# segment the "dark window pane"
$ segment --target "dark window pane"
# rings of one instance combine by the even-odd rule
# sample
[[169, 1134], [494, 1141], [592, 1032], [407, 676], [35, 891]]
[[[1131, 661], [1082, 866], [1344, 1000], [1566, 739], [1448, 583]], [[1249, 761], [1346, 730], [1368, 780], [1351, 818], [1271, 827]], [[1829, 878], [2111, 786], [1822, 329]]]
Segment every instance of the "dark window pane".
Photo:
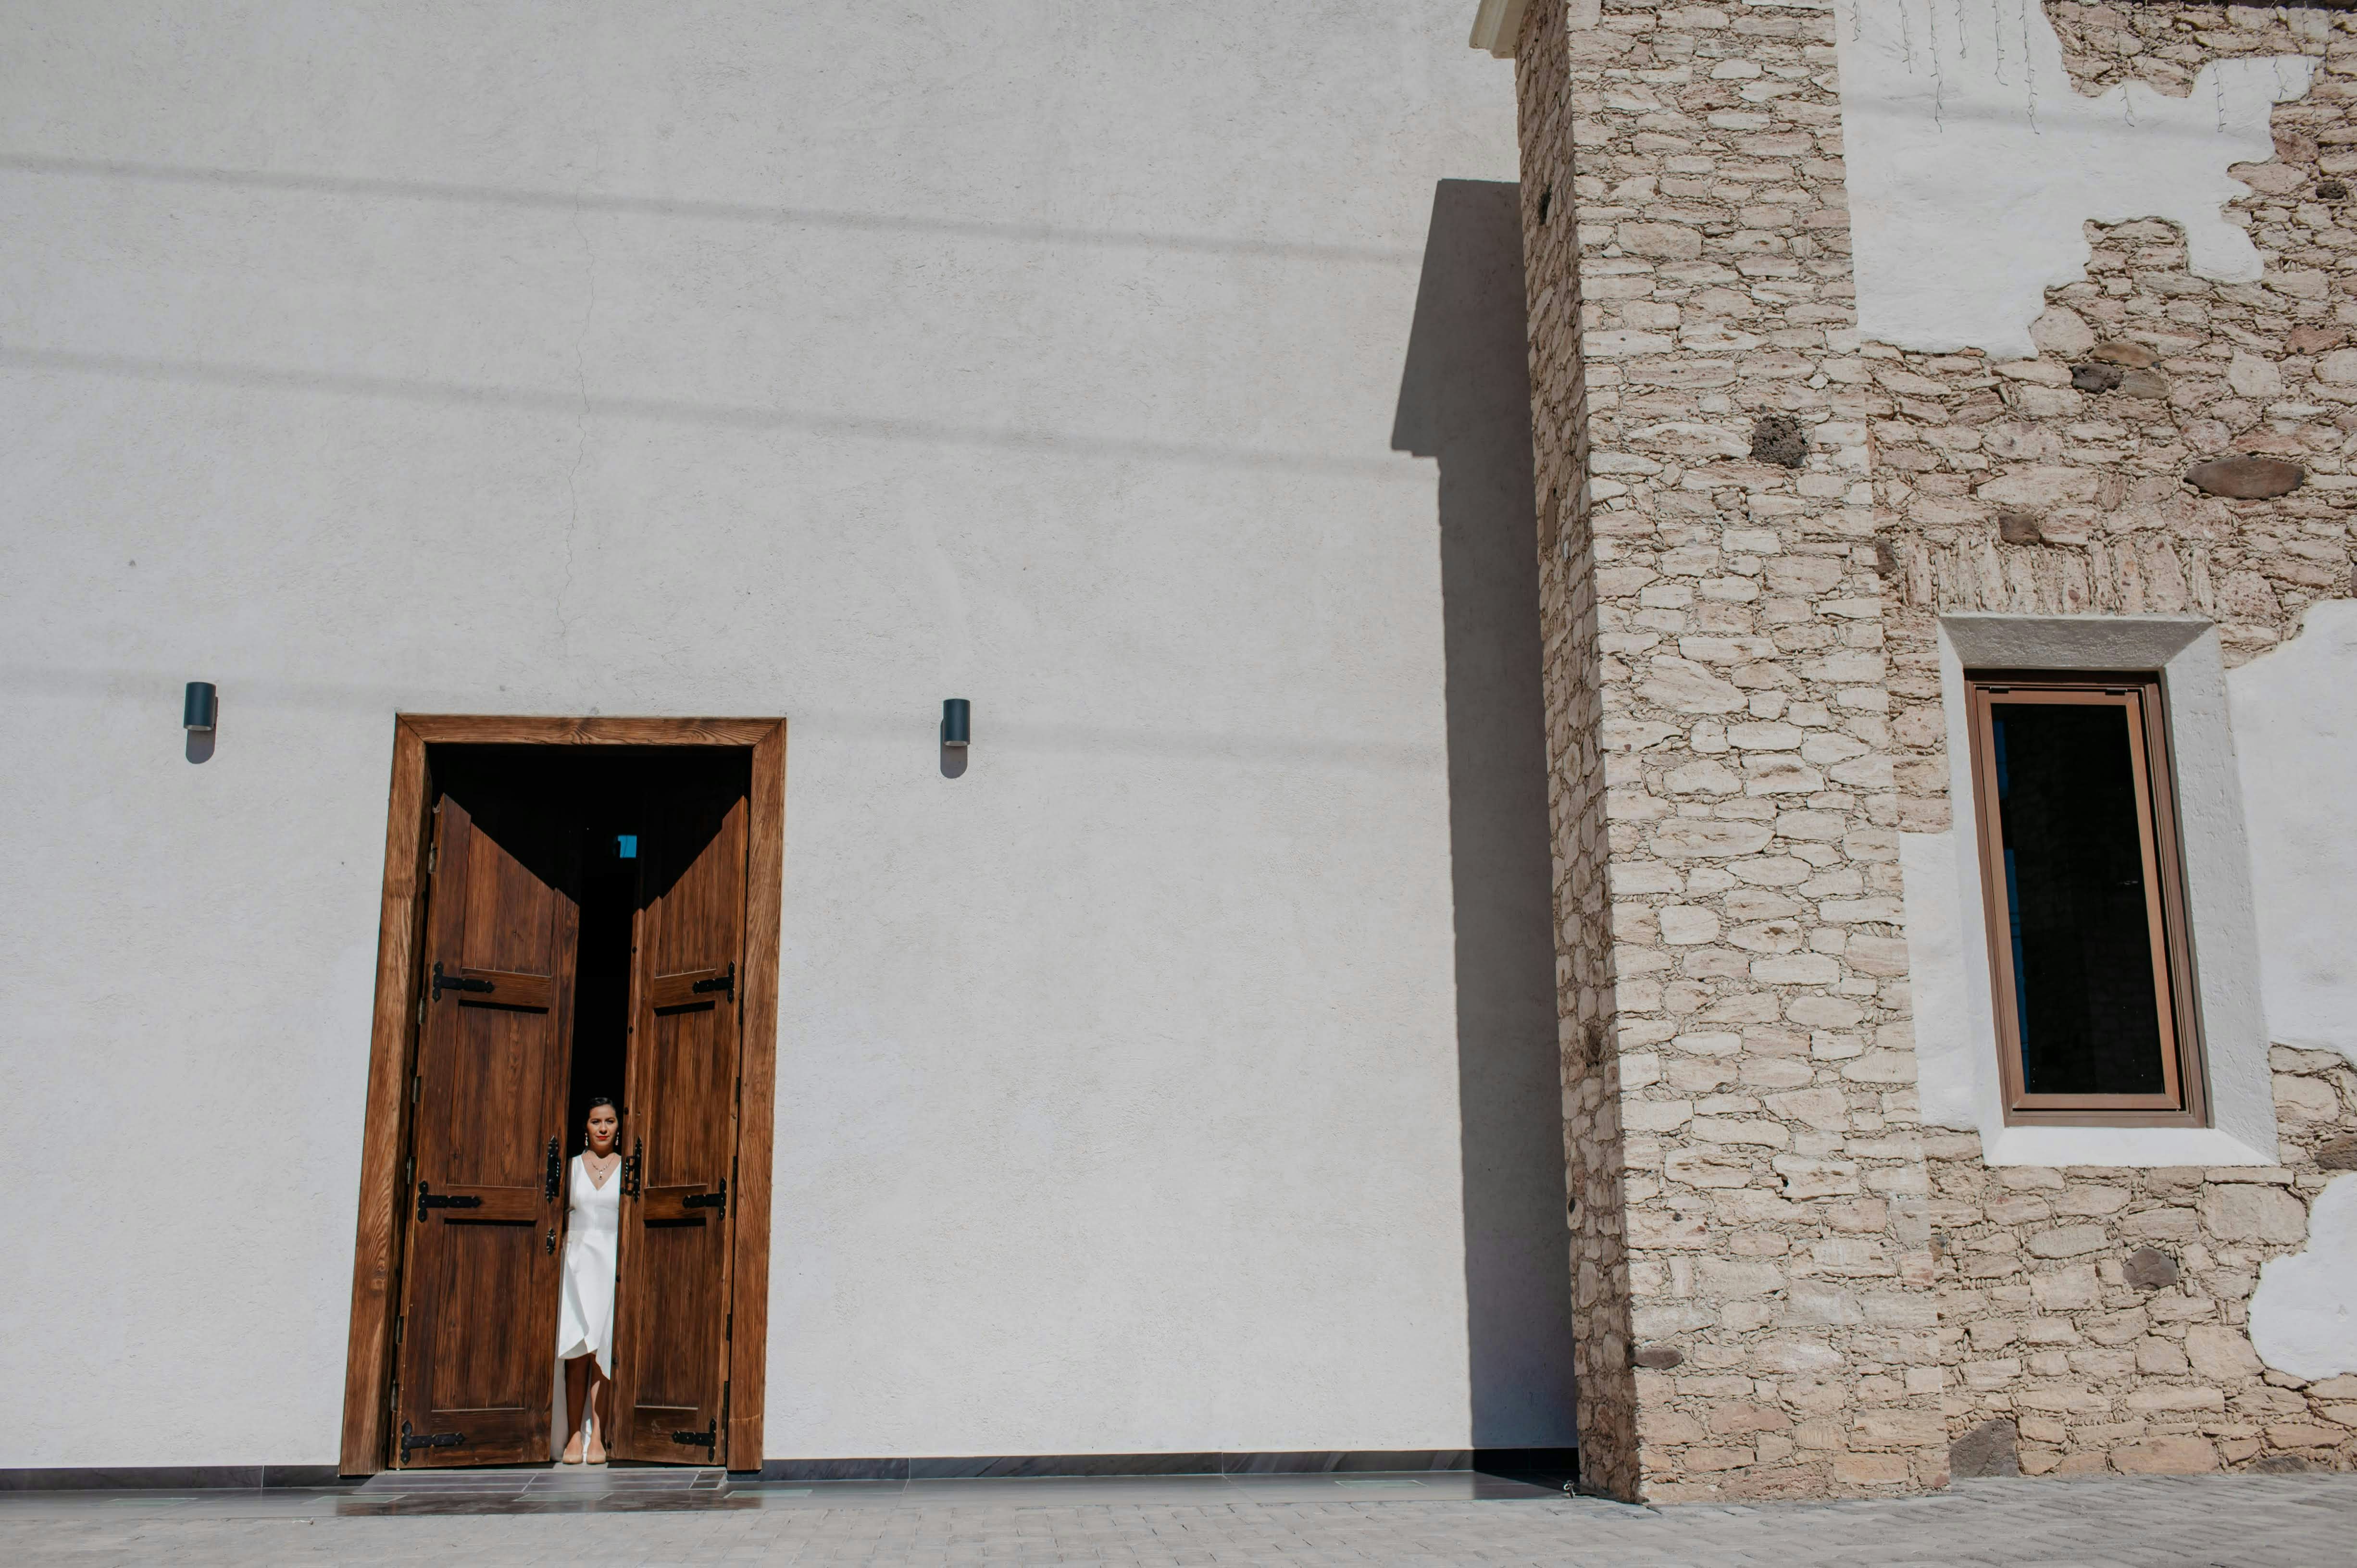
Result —
[[2156, 1094], [2166, 1089], [2130, 743], [2130, 712], [2118, 705], [1992, 703], [1992, 725], [2025, 1088], [2031, 1094]]

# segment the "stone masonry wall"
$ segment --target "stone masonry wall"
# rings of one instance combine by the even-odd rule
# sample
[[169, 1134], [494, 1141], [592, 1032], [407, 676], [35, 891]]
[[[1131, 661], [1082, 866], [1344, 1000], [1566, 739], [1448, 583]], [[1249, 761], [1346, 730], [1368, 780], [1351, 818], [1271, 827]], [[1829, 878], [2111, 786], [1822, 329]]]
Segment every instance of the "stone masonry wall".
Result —
[[[1856, 355], [1830, 12], [1784, 5], [1679, 9], [1607, 0], [1598, 25], [1567, 31], [1563, 0], [1541, 0], [1520, 38], [1523, 185], [1544, 581], [1568, 1160], [1574, 1195], [1584, 1476], [1596, 1490], [1658, 1500], [1905, 1492], [1945, 1481], [1947, 1427], [1900, 918], [1883, 618], [1865, 420], [1871, 393]], [[1752, 457], [1806, 431], [1801, 468]]]
[[[1988, 1169], [1976, 1136], [1919, 1126], [1895, 835], [1949, 825], [1932, 619], [1947, 610], [2211, 615], [2236, 664], [2293, 634], [2307, 604], [2352, 593], [2351, 505], [2357, 502], [2356, 32], [2346, 14], [2187, 5], [2049, 5], [2076, 83], [2088, 91], [2129, 74], [2181, 95], [2204, 60], [2235, 53], [2309, 53], [2324, 64], [2309, 96], [2276, 109], [2278, 161], [2237, 170], [2255, 189], [2238, 208], [2267, 261], [2260, 284], [2223, 286], [2190, 276], [2177, 231], [2154, 221], [2093, 227], [2090, 281], [2053, 291], [2031, 361], [1914, 353], [1856, 340], [1831, 11], [1796, 3], [1690, 6], [1606, 0], [1593, 25], [1568, 27], [1565, 0], [1534, 0], [1518, 49], [1556, 877], [1560, 993], [1584, 1471], [1595, 1490], [1652, 1500], [1910, 1491], [1945, 1481], [1949, 1446], [1972, 1473], [2350, 1466], [2357, 1449], [2357, 1378], [2309, 1385], [2259, 1367], [2242, 1324], [2259, 1264], [2305, 1238], [2307, 1205], [2348, 1157], [2357, 1074], [2330, 1053], [2276, 1051], [2286, 1165], [2272, 1170]], [[2225, 500], [2183, 482], [2194, 462], [2242, 453], [2298, 461], [2309, 482], [2275, 500]]]
[[[2190, 274], [2179, 231], [2157, 220], [2087, 226], [2095, 254], [2086, 281], [2050, 291], [2034, 360], [2006, 362], [1866, 345], [1849, 373], [1865, 397], [1886, 573], [1900, 826], [1934, 832], [1951, 825], [1933, 618], [1951, 611], [2199, 614], [2216, 619], [2230, 667], [2293, 637], [2309, 604], [2351, 595], [2357, 471], [2357, 17], [2342, 12], [2183, 5], [2050, 5], [2076, 82], [2088, 91], [2131, 76], [2181, 96], [2204, 61], [2242, 54], [2310, 54], [2322, 63], [2309, 93], [2274, 111], [2276, 160], [2233, 171], [2255, 188], [2233, 208], [2266, 258], [2260, 283], [2222, 285]], [[2243, 1325], [2260, 1263], [2306, 1239], [2306, 1208], [2332, 1175], [2319, 1152], [2357, 1128], [2357, 1074], [2341, 1056], [2277, 1047], [2274, 1053], [2284, 1166], [2269, 1169], [1986, 1169], [1977, 1135], [1934, 1131], [1927, 1139], [1951, 1434], [1968, 1440], [1959, 1467], [2018, 1465], [2028, 1473], [2357, 1466], [2357, 1377], [2310, 1385], [2260, 1366]], [[2184, 481], [2196, 463], [2237, 455], [2277, 456], [2307, 470], [2303, 487], [2274, 499], [2221, 499]]]
[[1629, 1263], [1625, 1245], [1618, 1058], [1607, 1048], [1612, 1015], [1605, 804], [1594, 549], [1589, 529], [1586, 389], [1580, 351], [1577, 218], [1569, 158], [1572, 134], [1565, 28], [1541, 24], [1526, 38], [1518, 77], [1526, 175], [1521, 185], [1532, 354], [1542, 610], [1557, 955], [1557, 988], [1567, 1186], [1571, 1206], [1574, 1329], [1583, 1482], [1589, 1489], [1629, 1498], [1639, 1495]]

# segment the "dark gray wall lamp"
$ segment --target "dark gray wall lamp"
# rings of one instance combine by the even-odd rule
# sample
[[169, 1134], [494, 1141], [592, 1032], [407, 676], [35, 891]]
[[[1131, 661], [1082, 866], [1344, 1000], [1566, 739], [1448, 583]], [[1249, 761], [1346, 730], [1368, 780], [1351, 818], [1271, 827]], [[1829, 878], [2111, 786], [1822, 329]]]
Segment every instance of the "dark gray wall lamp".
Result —
[[963, 749], [969, 746], [971, 724], [969, 699], [947, 699], [943, 701], [941, 731], [941, 743], [945, 748]]
[[189, 732], [210, 733], [215, 727], [218, 705], [217, 690], [213, 682], [191, 682], [185, 686], [183, 727]]

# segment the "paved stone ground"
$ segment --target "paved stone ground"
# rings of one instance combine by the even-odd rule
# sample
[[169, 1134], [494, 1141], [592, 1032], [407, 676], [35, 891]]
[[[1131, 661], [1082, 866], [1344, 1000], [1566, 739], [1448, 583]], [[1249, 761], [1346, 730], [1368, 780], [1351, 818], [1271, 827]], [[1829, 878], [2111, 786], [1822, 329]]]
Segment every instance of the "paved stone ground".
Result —
[[295, 1563], [621, 1565], [683, 1563], [1041, 1564], [1536, 1564], [1641, 1568], [2336, 1568], [2357, 1563], [2357, 1475], [1965, 1482], [1931, 1498], [1824, 1504], [1694, 1505], [1657, 1511], [1519, 1488], [1466, 1487], [1433, 1498], [1403, 1487], [1340, 1492], [1330, 1483], [1254, 1489], [1127, 1483], [1077, 1495], [1071, 1486], [981, 1483], [957, 1490], [761, 1487], [714, 1504], [661, 1511], [394, 1515], [355, 1509], [350, 1493], [174, 1495], [57, 1494], [0, 1497], [0, 1562], [21, 1565], [169, 1563], [190, 1565]]

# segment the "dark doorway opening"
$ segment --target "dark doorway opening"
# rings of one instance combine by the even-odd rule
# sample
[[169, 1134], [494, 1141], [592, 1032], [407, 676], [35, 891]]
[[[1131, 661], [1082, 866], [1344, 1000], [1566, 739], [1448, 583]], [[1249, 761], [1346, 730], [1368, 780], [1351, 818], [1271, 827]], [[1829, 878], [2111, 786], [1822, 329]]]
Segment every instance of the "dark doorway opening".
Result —
[[741, 796], [748, 779], [748, 752], [711, 747], [551, 748], [546, 746], [457, 745], [428, 747], [428, 765], [436, 789], [467, 807], [479, 830], [526, 847], [517, 852], [576, 900], [579, 912], [578, 952], [574, 989], [564, 1152], [567, 1158], [580, 1152], [588, 1102], [601, 1096], [628, 1111], [626, 1099], [633, 926], [648, 887], [646, 872], [669, 848], [674, 860], [703, 846], [661, 843], [661, 828], [676, 821], [661, 804], [683, 794], [705, 799]]
[[635, 834], [589, 829], [581, 832], [581, 936], [576, 983], [568, 1111], [568, 1153], [578, 1154], [586, 1143], [583, 1131], [590, 1101], [599, 1097], [623, 1106], [625, 1094], [632, 927], [640, 888]]

